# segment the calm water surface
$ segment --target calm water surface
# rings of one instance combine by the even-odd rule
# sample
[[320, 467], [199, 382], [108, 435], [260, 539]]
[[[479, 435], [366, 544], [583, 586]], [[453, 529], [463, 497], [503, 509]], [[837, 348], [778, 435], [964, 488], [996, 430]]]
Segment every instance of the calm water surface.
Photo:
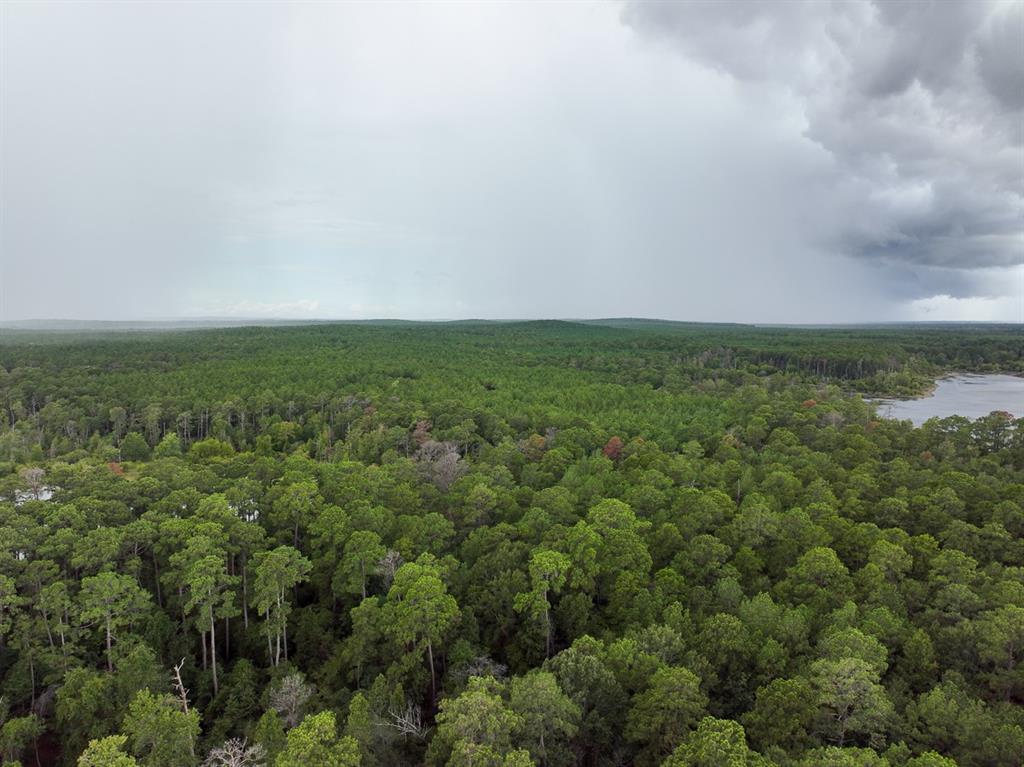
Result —
[[985, 416], [994, 411], [1008, 411], [1016, 417], [1024, 417], [1024, 378], [1002, 374], [984, 375], [973, 375], [965, 374], [939, 380], [933, 394], [922, 398], [907, 400], [875, 400], [878, 414], [883, 417], [911, 421], [918, 427], [931, 417], [941, 418], [958, 415], [973, 419]]

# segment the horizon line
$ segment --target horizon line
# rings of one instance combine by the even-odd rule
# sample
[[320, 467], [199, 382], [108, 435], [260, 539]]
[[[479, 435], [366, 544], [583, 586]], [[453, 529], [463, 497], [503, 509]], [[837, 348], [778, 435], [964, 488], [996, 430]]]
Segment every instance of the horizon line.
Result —
[[191, 316], [144, 318], [87, 318], [33, 317], [14, 319], [0, 319], [0, 327], [37, 324], [141, 324], [205, 323], [244, 324], [254, 326], [274, 323], [318, 324], [341, 323], [377, 323], [396, 322], [434, 324], [461, 322], [497, 323], [547, 322], [595, 322], [624, 321], [683, 324], [794, 327], [901, 325], [963, 325], [967, 324], [990, 325], [1022, 325], [1024, 320], [972, 319], [909, 319], [801, 322], [688, 319], [670, 319], [661, 317], [631, 316], [560, 317], [548, 316], [488, 318], [467, 316], [463, 317], [411, 318], [397, 316], [365, 317], [316, 317], [201, 315]]

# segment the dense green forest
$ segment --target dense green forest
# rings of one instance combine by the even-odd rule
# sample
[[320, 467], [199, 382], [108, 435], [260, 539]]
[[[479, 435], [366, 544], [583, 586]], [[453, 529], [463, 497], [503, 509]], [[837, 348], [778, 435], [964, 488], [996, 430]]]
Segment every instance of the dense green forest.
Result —
[[1024, 372], [1024, 340], [1018, 326], [930, 326], [799, 329], [618, 321], [597, 322], [327, 324], [160, 332], [0, 331], [0, 747], [4, 764], [98, 767], [292, 766], [614, 767], [1021, 767], [1024, 754], [1024, 431], [1009, 414], [932, 420], [922, 427], [880, 419], [861, 394], [916, 395], [949, 370]]

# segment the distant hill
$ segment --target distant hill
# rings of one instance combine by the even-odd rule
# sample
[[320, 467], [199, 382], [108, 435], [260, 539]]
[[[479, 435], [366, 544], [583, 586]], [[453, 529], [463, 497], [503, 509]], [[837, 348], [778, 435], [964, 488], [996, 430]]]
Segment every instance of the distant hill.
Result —
[[679, 321], [649, 318], [604, 318], [602, 319], [592, 319], [574, 320], [578, 323], [597, 326], [634, 329], [669, 330], [677, 329], [684, 330], [691, 330], [703, 328], [732, 328], [753, 327], [744, 323], [726, 323], [683, 321]]
[[167, 331], [245, 327], [287, 327], [321, 325], [354, 325], [396, 327], [435, 326], [460, 327], [489, 327], [500, 326], [545, 329], [599, 327], [634, 330], [663, 331], [736, 330], [822, 330], [973, 329], [986, 330], [1021, 327], [1010, 323], [960, 322], [915, 322], [818, 324], [698, 322], [636, 317], [604, 318], [527, 319], [523, 318], [485, 319], [478, 318], [421, 320], [390, 318], [362, 319], [308, 319], [228, 318], [207, 317], [161, 320], [106, 320], [38, 319], [0, 321], [0, 330], [47, 332], [88, 332]]

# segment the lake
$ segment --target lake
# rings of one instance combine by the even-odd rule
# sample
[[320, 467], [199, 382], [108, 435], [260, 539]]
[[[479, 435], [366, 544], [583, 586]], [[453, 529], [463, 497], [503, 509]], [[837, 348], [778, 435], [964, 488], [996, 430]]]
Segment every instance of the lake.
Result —
[[879, 416], [900, 420], [911, 420], [917, 427], [933, 416], [941, 418], [957, 415], [973, 419], [985, 416], [994, 411], [1008, 411], [1016, 417], [1024, 416], [1024, 378], [1015, 376], [999, 374], [984, 375], [962, 374], [938, 380], [934, 392], [925, 397], [907, 400], [874, 400]]

